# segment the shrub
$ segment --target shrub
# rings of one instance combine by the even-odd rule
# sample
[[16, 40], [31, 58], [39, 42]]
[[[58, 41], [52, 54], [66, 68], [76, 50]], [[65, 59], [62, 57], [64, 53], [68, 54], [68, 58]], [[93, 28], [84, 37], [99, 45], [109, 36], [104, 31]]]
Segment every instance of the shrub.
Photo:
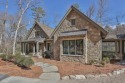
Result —
[[108, 57], [103, 57], [103, 58], [102, 62], [103, 61], [106, 63], [110, 63], [110, 58]]
[[6, 54], [4, 54], [0, 55], [0, 57], [3, 59], [1, 60], [6, 60], [7, 56]]
[[47, 58], [51, 58], [51, 52], [47, 51], [45, 51], [44, 54], [44, 56], [42, 57]]
[[27, 57], [23, 58], [23, 59], [19, 64], [21, 67], [28, 68], [35, 63], [34, 62], [30, 57]]
[[92, 60], [88, 63], [90, 63], [90, 65], [97, 64], [97, 61], [96, 60]]
[[28, 68], [35, 63], [34, 62], [31, 58], [32, 57], [26, 57], [21, 55], [17, 55], [16, 57], [15, 55], [15, 63], [19, 66], [23, 67], [24, 68]]

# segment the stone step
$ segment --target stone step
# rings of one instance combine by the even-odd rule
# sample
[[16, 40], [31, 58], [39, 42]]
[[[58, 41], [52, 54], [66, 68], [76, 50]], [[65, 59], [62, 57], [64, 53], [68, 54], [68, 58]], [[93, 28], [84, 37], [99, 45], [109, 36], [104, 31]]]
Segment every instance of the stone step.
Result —
[[55, 72], [57, 73], [58, 72], [58, 68], [55, 66], [51, 66], [43, 68], [43, 72], [45, 73], [49, 73], [50, 71], [50, 73]]
[[60, 80], [60, 74], [58, 73], [43, 73], [40, 77], [40, 79], [45, 80]]

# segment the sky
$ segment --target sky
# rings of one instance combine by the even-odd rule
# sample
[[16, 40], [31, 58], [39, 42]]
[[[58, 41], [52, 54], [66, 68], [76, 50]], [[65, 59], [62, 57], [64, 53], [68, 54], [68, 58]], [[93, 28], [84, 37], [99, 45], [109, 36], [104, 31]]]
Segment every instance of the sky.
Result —
[[[45, 10], [46, 14], [45, 18], [47, 22], [47, 23], [50, 27], [55, 28], [59, 22], [63, 17], [68, 9], [69, 9], [71, 5], [75, 3], [79, 4], [80, 10], [84, 13], [86, 12], [91, 3], [94, 3], [96, 7], [97, 3], [98, 0], [42, 0], [42, 3], [40, 3], [41, 7]], [[113, 17], [117, 15], [124, 14], [125, 12], [125, 0], [108, 0], [107, 4], [108, 14], [111, 17]], [[15, 3], [16, 0], [9, 0], [9, 10], [8, 8], [9, 14], [10, 14], [14, 15], [17, 11], [18, 8], [17, 7]], [[29, 20], [30, 21], [31, 21], [28, 27], [29, 28], [31, 27], [33, 23], [32, 24], [33, 19], [32, 17], [31, 10], [28, 10], [27, 15], [27, 16]], [[0, 12], [4, 11], [5, 10], [5, 6], [0, 4]], [[54, 20], [57, 16], [58, 18], [58, 22], [55, 23], [55, 20]], [[124, 19], [122, 19], [121, 22], [124, 22]], [[6, 0], [0, 0], [0, 2], [1, 2]]]

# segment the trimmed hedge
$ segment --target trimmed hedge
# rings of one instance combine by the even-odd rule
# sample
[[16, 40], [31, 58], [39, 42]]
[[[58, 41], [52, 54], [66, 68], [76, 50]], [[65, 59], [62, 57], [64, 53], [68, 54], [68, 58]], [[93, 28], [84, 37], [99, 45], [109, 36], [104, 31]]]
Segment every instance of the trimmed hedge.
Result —
[[10, 55], [2, 54], [1, 56], [0, 54], [0, 58], [2, 58], [2, 60], [9, 61], [10, 61], [16, 64], [21, 67], [26, 68], [28, 68], [35, 63], [34, 62], [31, 58], [32, 57], [26, 57], [22, 55], [17, 54], [15, 55]]

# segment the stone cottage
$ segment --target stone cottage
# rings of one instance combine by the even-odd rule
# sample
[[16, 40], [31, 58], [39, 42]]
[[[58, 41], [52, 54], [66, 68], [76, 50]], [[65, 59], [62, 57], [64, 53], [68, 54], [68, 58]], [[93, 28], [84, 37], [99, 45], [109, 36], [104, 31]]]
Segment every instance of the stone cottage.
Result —
[[48, 51], [52, 52], [53, 59], [64, 61], [71, 61], [82, 62], [86, 62], [86, 63], [91, 60], [101, 60], [102, 58], [102, 40], [105, 39], [106, 35], [107, 35], [107, 31], [106, 31], [100, 26], [84, 14], [76, 8], [72, 6], [71, 7], [67, 12], [63, 18], [60, 22], [55, 29], [53, 29], [43, 24], [41, 24], [38, 22], [36, 22], [32, 28], [27, 36], [26, 40], [21, 41], [21, 45], [22, 49], [21, 50], [23, 55], [27, 54], [27, 55], [31, 53], [32, 54], [35, 56], [39, 56], [43, 55], [43, 52]]

